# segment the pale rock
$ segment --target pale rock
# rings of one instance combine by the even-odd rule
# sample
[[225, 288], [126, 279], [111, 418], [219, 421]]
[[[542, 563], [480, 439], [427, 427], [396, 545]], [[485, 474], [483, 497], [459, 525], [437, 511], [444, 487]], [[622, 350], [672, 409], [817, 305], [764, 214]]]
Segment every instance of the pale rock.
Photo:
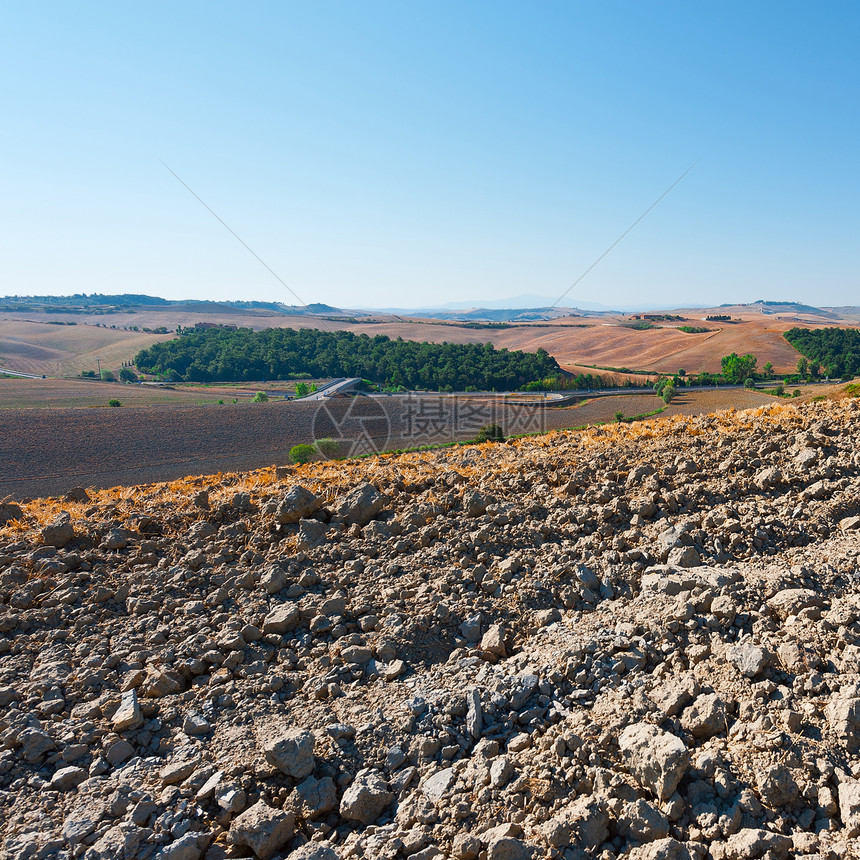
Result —
[[297, 484], [288, 491], [278, 505], [275, 514], [276, 521], [282, 524], [288, 524], [295, 523], [317, 511], [322, 507], [322, 502], [314, 493]]
[[435, 802], [440, 802], [456, 779], [456, 775], [452, 767], [437, 772], [424, 781], [421, 786], [421, 791], [431, 800]]
[[520, 839], [512, 837], [503, 837], [490, 843], [487, 847], [486, 855], [488, 860], [532, 860], [534, 855], [532, 849]]
[[297, 728], [291, 728], [284, 730], [268, 727], [261, 730], [261, 747], [267, 762], [291, 777], [302, 779], [312, 773], [314, 768], [314, 758], [313, 754], [315, 739], [313, 733]]
[[348, 525], [354, 524], [362, 527], [372, 520], [384, 507], [386, 499], [372, 484], [363, 483], [347, 493], [339, 500], [333, 512], [335, 518], [343, 521]]
[[366, 825], [373, 824], [393, 798], [384, 779], [375, 771], [366, 769], [359, 772], [342, 797], [340, 807], [340, 815], [350, 821], [356, 821]]
[[701, 563], [701, 558], [697, 550], [691, 546], [681, 546], [673, 549], [669, 552], [667, 563], [675, 567], [684, 568], [691, 568], [698, 567]]
[[82, 768], [73, 766], [67, 766], [56, 771], [50, 781], [50, 787], [55, 790], [62, 791], [69, 791], [76, 788], [82, 782], [88, 778], [88, 772]]
[[329, 776], [318, 779], [308, 777], [296, 787], [295, 793], [296, 799], [299, 802], [302, 816], [308, 819], [313, 819], [334, 809], [337, 804], [337, 795], [335, 783]]
[[112, 724], [114, 731], [121, 732], [137, 728], [142, 724], [143, 720], [136, 692], [133, 688], [123, 694], [120, 705], [114, 713], [112, 720]]
[[480, 645], [481, 650], [485, 651], [498, 657], [503, 658], [507, 655], [505, 640], [505, 631], [501, 624], [496, 624], [490, 626], [484, 634], [481, 640]]
[[286, 860], [340, 860], [340, 855], [331, 847], [315, 842], [311, 842], [291, 852], [286, 856]]
[[798, 615], [802, 610], [810, 608], [821, 609], [825, 607], [825, 603], [818, 594], [809, 589], [794, 588], [780, 590], [767, 601], [767, 605], [783, 620], [791, 615]]
[[843, 697], [836, 693], [831, 698], [825, 709], [825, 715], [831, 730], [850, 753], [854, 753], [860, 750], [860, 697]]
[[860, 781], [852, 780], [843, 780], [838, 787], [838, 794], [839, 814], [846, 831], [845, 835], [851, 839], [860, 835]]
[[472, 738], [477, 739], [481, 736], [483, 724], [481, 699], [478, 689], [473, 687], [468, 690], [466, 696], [467, 705], [466, 728]]
[[726, 652], [726, 658], [741, 674], [748, 678], [753, 679], [760, 675], [769, 665], [772, 658], [768, 651], [751, 641], [748, 640], [729, 647]]
[[637, 723], [625, 728], [619, 738], [619, 746], [626, 765], [642, 787], [648, 789], [659, 799], [664, 801], [670, 798], [689, 767], [690, 757], [687, 748], [680, 739], [647, 723]]
[[74, 528], [71, 523], [71, 518], [69, 512], [63, 512], [51, 523], [43, 528], [41, 532], [41, 536], [43, 543], [47, 546], [51, 546], [57, 548], [63, 548], [73, 540], [75, 536]]
[[681, 726], [697, 739], [706, 740], [727, 730], [725, 702], [716, 694], [699, 695], [692, 704], [685, 709], [681, 718]]
[[703, 843], [695, 842], [681, 842], [669, 836], [631, 849], [625, 856], [625, 860], [704, 860], [708, 855], [708, 849]]
[[629, 840], [634, 840], [641, 843], [667, 838], [669, 831], [669, 823], [665, 815], [654, 806], [642, 799], [625, 803], [622, 814], [618, 819], [617, 824], [620, 835]]
[[270, 807], [261, 800], [235, 818], [230, 827], [228, 835], [230, 842], [235, 845], [245, 846], [251, 849], [259, 860], [268, 860], [292, 838], [294, 832], [295, 814]]
[[155, 856], [155, 860], [199, 860], [202, 854], [197, 838], [196, 834], [192, 833], [188, 833], [183, 836], [175, 840], [162, 848]]
[[301, 617], [299, 607], [295, 604], [291, 602], [285, 602], [272, 609], [266, 616], [263, 622], [263, 633], [268, 634], [283, 634], [292, 630], [298, 626]]
[[608, 837], [609, 816], [602, 802], [592, 797], [581, 797], [538, 828], [542, 836], [552, 848], [560, 849], [570, 845], [577, 845], [592, 851], [599, 847]]

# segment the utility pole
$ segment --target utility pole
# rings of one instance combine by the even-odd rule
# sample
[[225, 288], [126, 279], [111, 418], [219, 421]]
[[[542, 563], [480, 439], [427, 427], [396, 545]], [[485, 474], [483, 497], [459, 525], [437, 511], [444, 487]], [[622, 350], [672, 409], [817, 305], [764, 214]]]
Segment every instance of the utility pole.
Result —
[[100, 363], [100, 359], [98, 358], [97, 357], [98, 375], [99, 380], [101, 380], [101, 374]]

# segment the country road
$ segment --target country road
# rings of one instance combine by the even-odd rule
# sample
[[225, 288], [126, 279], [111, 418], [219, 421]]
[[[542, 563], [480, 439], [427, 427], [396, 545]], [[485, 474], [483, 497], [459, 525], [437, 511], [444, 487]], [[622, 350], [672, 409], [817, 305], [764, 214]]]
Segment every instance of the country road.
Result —
[[33, 379], [42, 379], [46, 377], [40, 376], [18, 372], [16, 371], [1, 367], [0, 368], [0, 375], [4, 375], [12, 376], [20, 378]]

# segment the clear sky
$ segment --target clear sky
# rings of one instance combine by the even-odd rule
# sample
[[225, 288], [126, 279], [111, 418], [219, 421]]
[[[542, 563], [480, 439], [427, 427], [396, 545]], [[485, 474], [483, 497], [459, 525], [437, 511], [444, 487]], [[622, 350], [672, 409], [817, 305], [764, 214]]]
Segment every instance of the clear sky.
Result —
[[338, 305], [418, 307], [463, 300], [496, 300], [527, 293], [557, 297], [693, 162], [697, 166], [563, 302], [596, 302], [612, 306], [705, 304], [765, 299], [860, 305], [860, 3], [852, 2], [648, 2], [641, 0], [362, 2], [41, 2], [6, 4], [0, 46], [4, 93], [0, 118], [0, 295], [141, 292], [173, 298], [295, 300], [160, 164], [162, 158], [306, 301]]

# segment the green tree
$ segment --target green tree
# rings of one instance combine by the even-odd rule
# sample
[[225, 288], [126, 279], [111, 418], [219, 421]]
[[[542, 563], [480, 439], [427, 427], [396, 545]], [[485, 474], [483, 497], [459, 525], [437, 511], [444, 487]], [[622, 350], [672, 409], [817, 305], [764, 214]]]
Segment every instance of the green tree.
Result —
[[676, 391], [674, 384], [670, 382], [661, 388], [662, 390], [660, 394], [662, 401], [667, 405], [671, 402], [675, 395]]
[[767, 378], [771, 378], [773, 370], [773, 365], [771, 362], [767, 362], [763, 368], [764, 373]]
[[336, 459], [340, 454], [340, 445], [337, 440], [330, 438], [323, 438], [316, 441], [315, 447], [319, 454], [326, 459]]
[[797, 372], [800, 376], [805, 378], [808, 374], [809, 364], [807, 358], [802, 357], [797, 360]]
[[268, 402], [269, 399], [267, 394], [262, 391], [258, 391], [252, 399], [252, 402], [257, 403]]
[[755, 377], [757, 358], [749, 353], [739, 357], [735, 352], [728, 356], [724, 356], [721, 360], [722, 375], [726, 381], [732, 384], [741, 384], [749, 377]]
[[108, 401], [108, 406], [111, 407], [121, 407], [121, 402], [117, 399], [112, 399]]
[[306, 463], [318, 458], [318, 453], [317, 449], [314, 445], [302, 443], [294, 446], [290, 449], [290, 457], [293, 463], [300, 464]]
[[489, 424], [481, 427], [478, 432], [474, 440], [475, 442], [480, 443], [489, 441], [496, 442], [505, 442], [505, 437], [502, 427], [497, 424]]
[[119, 372], [119, 380], [126, 383], [135, 383], [139, 381], [138, 375], [128, 367], [123, 367]]

